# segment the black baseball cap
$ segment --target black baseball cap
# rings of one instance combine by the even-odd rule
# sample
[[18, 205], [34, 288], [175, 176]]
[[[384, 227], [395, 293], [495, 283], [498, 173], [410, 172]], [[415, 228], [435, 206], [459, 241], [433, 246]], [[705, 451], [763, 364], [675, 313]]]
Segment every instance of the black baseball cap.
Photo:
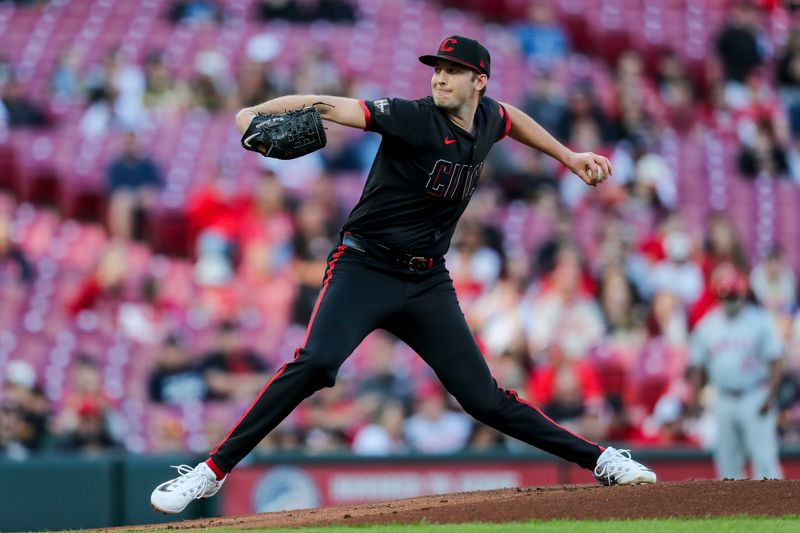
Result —
[[419, 57], [419, 61], [428, 66], [435, 66], [437, 60], [441, 59], [451, 61], [467, 67], [481, 74], [485, 74], [488, 78], [490, 75], [490, 55], [487, 49], [476, 40], [458, 35], [453, 35], [445, 38], [441, 43], [437, 51], [436, 55], [424, 55]]

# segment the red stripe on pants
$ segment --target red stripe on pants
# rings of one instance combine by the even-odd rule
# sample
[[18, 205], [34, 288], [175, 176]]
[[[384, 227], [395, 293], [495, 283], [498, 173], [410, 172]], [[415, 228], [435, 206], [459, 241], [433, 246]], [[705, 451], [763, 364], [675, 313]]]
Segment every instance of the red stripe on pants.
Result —
[[562, 430], [587, 443], [599, 447], [603, 452], [605, 448], [592, 441], [584, 438], [556, 422], [533, 404], [519, 397], [515, 390], [507, 390], [506, 393], [516, 401], [532, 408], [540, 414], [545, 419], [549, 422]]
[[283, 373], [286, 367], [284, 363], [272, 378], [267, 382], [258, 395], [245, 412], [234, 425], [225, 437], [209, 454], [212, 455], [216, 453], [219, 449], [228, 439], [242, 421], [250, 412], [273, 382]]
[[324, 280], [322, 288], [310, 318], [305, 337], [303, 342], [303, 346], [306, 345], [317, 313], [328, 286], [332, 277], [336, 262], [341, 256], [346, 248], [346, 245], [340, 245], [337, 249], [328, 265], [328, 273]]

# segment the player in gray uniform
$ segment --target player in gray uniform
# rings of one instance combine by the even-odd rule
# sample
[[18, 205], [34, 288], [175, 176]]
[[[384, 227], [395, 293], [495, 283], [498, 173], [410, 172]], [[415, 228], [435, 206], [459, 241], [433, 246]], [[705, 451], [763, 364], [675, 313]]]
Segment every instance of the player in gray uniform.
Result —
[[694, 390], [694, 406], [698, 406], [698, 397], [705, 379], [716, 388], [716, 394], [713, 409], [718, 426], [718, 437], [713, 453], [716, 470], [719, 478], [745, 478], [744, 462], [745, 456], [751, 460], [754, 478], [781, 478], [782, 474], [778, 454], [776, 397], [781, 377], [781, 361], [783, 346], [773, 319], [766, 311], [746, 302], [747, 279], [731, 265], [723, 265], [714, 272], [712, 279], [712, 289], [720, 300], [721, 305], [701, 320], [691, 338], [689, 376]]

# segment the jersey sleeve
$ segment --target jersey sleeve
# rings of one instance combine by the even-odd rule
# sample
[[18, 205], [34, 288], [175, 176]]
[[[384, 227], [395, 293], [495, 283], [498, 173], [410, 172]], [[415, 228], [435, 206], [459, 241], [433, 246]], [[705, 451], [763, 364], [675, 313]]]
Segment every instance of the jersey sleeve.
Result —
[[501, 118], [501, 126], [499, 134], [496, 143], [503, 139], [509, 134], [511, 127], [511, 121], [510, 116], [505, 108], [502, 104], [498, 103], [498, 112]]
[[366, 124], [365, 131], [373, 131], [383, 136], [401, 140], [414, 145], [423, 144], [426, 140], [425, 134], [428, 130], [427, 126], [429, 111], [426, 106], [422, 105], [417, 101], [408, 100], [397, 98], [385, 98], [377, 100], [361, 100], [360, 102], [365, 115]]
[[511, 127], [511, 122], [510, 117], [505, 107], [497, 101], [488, 97], [482, 97], [480, 105], [484, 107], [484, 115], [487, 120], [486, 129], [495, 140], [494, 142], [498, 142], [507, 136]]

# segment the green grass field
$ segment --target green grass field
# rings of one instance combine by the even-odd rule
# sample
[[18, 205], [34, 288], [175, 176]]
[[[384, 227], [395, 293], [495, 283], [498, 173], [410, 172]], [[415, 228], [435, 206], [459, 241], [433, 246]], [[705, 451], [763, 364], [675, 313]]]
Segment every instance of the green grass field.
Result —
[[205, 529], [204, 532], [223, 533], [264, 531], [266, 533], [518, 533], [529, 532], [564, 533], [571, 532], [603, 533], [607, 532], [620, 533], [646, 532], [651, 533], [685, 531], [724, 532], [749, 532], [757, 530], [772, 532], [800, 532], [800, 517], [792, 516], [779, 518], [733, 517], [694, 519], [629, 520], [625, 521], [574, 521], [568, 520], [497, 524], [462, 524], [444, 525], [432, 524], [324, 527], [293, 529], [246, 530], [228, 529]]

